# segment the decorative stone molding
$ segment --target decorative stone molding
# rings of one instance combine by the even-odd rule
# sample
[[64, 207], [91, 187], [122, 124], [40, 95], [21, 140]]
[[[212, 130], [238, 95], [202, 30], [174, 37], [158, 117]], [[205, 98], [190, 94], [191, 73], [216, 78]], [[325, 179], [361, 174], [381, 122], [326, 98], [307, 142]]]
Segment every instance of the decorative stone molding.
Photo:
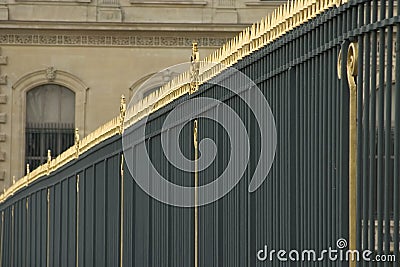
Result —
[[[8, 62], [8, 58], [6, 56], [2, 56], [1, 53], [1, 47], [0, 50], [0, 68], [2, 64], [3, 65], [6, 65]], [[1, 72], [1, 67], [0, 70], [0, 85], [6, 85], [7, 83], [7, 77], [6, 75], [2, 75]]]
[[43, 33], [35, 34], [12, 33], [12, 34], [0, 33], [0, 45], [26, 45], [49, 46], [80, 46], [113, 47], [191, 47], [193, 39], [196, 39], [199, 46], [202, 47], [220, 47], [231, 38], [219, 37], [202, 37], [198, 38], [190, 37], [160, 36], [145, 36], [123, 35], [77, 35], [63, 34], [65, 35]]
[[0, 54], [0, 65], [7, 65], [8, 61], [8, 60], [7, 56], [1, 56]]
[[5, 161], [6, 159], [6, 153], [2, 151], [0, 151], [0, 161]]
[[0, 75], [0, 85], [7, 85], [7, 75]]
[[5, 122], [6, 124], [7, 118], [7, 114], [5, 113], [0, 113], [0, 123], [4, 124]]
[[0, 94], [0, 104], [6, 104], [7, 102], [7, 95], [5, 94]]
[[6, 134], [4, 133], [0, 133], [0, 142], [5, 142], [6, 140]]
[[122, 22], [122, 12], [120, 8], [118, 7], [99, 7], [97, 15], [97, 21], [100, 22]]
[[[0, 68], [2, 64], [3, 65], [7, 65], [8, 61], [8, 60], [7, 56], [2, 56], [1, 53], [1, 47], [0, 50]], [[6, 85], [7, 83], [7, 76], [5, 75], [1, 75], [1, 67], [0, 69], [0, 85]]]
[[53, 82], [55, 80], [56, 76], [56, 71], [54, 67], [48, 67], [46, 70], [46, 78], [49, 82]]
[[99, 2], [99, 6], [117, 7], [120, 5], [119, 0], [100, 0]]
[[0, 21], [4, 21], [9, 19], [9, 13], [8, 6], [6, 4], [0, 3]]

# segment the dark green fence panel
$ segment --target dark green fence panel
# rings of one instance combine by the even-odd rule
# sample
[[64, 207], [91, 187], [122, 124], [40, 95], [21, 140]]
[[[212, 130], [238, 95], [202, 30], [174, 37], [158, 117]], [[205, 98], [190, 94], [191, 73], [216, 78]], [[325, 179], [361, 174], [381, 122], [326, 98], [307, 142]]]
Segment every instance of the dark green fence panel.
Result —
[[[120, 258], [119, 248], [120, 244], [120, 181], [119, 177], [121, 157], [121, 148], [120, 137], [116, 136], [97, 146], [81, 156], [78, 160], [71, 163], [45, 177], [36, 181], [5, 201], [2, 205], [3, 222], [1, 226], [2, 230], [1, 266], [118, 266]], [[79, 192], [77, 192], [77, 177], [79, 177]]]
[[[399, 46], [400, 36], [398, 20], [399, 8], [399, 2], [391, 0], [360, 3], [354, 11], [355, 15], [353, 19], [359, 28], [363, 26], [363, 34], [356, 35], [359, 47], [358, 55], [359, 61], [358, 78], [357, 82], [358, 112], [357, 116], [358, 124], [357, 134], [358, 144], [358, 165], [357, 176], [358, 180], [357, 195], [357, 248], [370, 250], [379, 255], [392, 255], [396, 258], [387, 258], [387, 262], [381, 262], [382, 266], [397, 266], [400, 259], [399, 244], [400, 231], [399, 226], [399, 191], [400, 187], [399, 158], [400, 96], [399, 90], [400, 65]], [[375, 27], [379, 23], [382, 27]], [[392, 262], [396, 259], [396, 263]]]
[[75, 241], [71, 237], [76, 237], [76, 176], [71, 176], [54, 185], [55, 186], [49, 189], [49, 203], [48, 210], [50, 211], [50, 215], [48, 219], [50, 223], [49, 234], [49, 264], [52, 266], [74, 266], [76, 257]]
[[[173, 207], [162, 203], [148, 196], [134, 181], [129, 170], [124, 168], [124, 221], [123, 260], [124, 266], [189, 266], [193, 265], [194, 246], [193, 209]], [[172, 166], [160, 151], [161, 145], [161, 124], [166, 115], [164, 112], [150, 117], [146, 124], [141, 123], [128, 129], [125, 138], [130, 139], [132, 146], [125, 149], [125, 157], [133, 159], [140, 156], [137, 147], [144, 142], [154, 167], [168, 179], [177, 184], [188, 186], [193, 186], [194, 178], [193, 174], [184, 172]], [[193, 124], [183, 119], [184, 127], [181, 133], [174, 127], [167, 129], [168, 138], [178, 138], [183, 154], [193, 159]], [[134, 160], [133, 175], [136, 175], [135, 168], [149, 168], [149, 166], [139, 166]], [[142, 141], [140, 134], [141, 127], [146, 127], [146, 135]], [[167, 196], [173, 198], [173, 192], [164, 191]], [[152, 177], [149, 177], [151, 191], [153, 187]]]

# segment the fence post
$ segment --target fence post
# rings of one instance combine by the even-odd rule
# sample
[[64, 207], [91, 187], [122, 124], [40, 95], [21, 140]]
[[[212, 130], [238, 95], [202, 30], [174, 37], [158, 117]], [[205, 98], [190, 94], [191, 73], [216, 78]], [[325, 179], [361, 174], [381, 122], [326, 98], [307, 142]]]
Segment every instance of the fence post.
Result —
[[0, 252], [0, 267], [3, 267], [3, 254], [4, 238], [4, 211], [2, 211], [1, 214], [1, 219], [2, 223], [1, 228], [1, 235]]
[[76, 176], [76, 219], [76, 237], [75, 246], [76, 253], [75, 257], [76, 259], [75, 266], [78, 267], [79, 265], [79, 207], [80, 203], [79, 192], [79, 187], [80, 177], [78, 173]]
[[199, 259], [198, 252], [198, 121], [194, 119], [193, 135], [194, 153], [195, 159], [194, 157], [195, 163], [194, 177], [195, 179], [194, 187], [195, 185], [194, 192], [195, 201], [194, 214], [194, 243], [195, 241], [194, 247], [195, 251], [194, 252], [194, 267], [198, 267], [198, 257]]
[[[124, 266], [123, 265], [123, 236], [124, 230], [123, 232], [124, 222], [124, 175], [124, 156], [125, 155], [121, 154], [120, 173], [120, 186], [121, 190], [120, 197], [120, 267]], [[123, 130], [123, 126], [121, 126], [122, 128]]]
[[48, 188], [47, 191], [47, 229], [46, 246], [46, 266], [49, 267], [50, 265], [50, 188]]
[[[347, 77], [350, 91], [349, 110], [349, 181], [349, 249], [353, 250], [357, 249], [357, 236], [356, 232], [357, 222], [357, 151], [357, 91], [356, 78], [358, 71], [358, 42], [352, 42], [349, 46], [347, 56]], [[356, 261], [352, 260], [349, 266], [356, 266]]]
[[15, 240], [15, 227], [14, 222], [15, 224], [14, 211], [14, 205], [12, 205], [11, 214], [11, 266], [15, 265], [14, 264], [14, 256], [15, 250], [14, 252]]

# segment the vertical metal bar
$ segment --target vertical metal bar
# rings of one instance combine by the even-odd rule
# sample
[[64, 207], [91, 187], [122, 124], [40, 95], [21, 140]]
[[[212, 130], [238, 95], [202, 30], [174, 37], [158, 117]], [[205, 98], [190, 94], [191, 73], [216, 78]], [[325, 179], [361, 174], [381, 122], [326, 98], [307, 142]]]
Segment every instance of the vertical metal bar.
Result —
[[[316, 247], [315, 238], [318, 236], [314, 233], [317, 226], [316, 222], [318, 218], [314, 216], [317, 208], [316, 194], [313, 192], [316, 192], [316, 183], [319, 183], [315, 180], [315, 172], [314, 174], [316, 164], [315, 155], [315, 144], [318, 142], [317, 137], [315, 134], [316, 124], [315, 126], [316, 118], [316, 114], [315, 110], [316, 102], [316, 82], [317, 78], [314, 76], [316, 73], [316, 57], [313, 57], [309, 62], [309, 82], [310, 118], [309, 125], [311, 141], [312, 140], [314, 141], [310, 142], [309, 158], [310, 156], [309, 165], [309, 188], [311, 192], [309, 193], [310, 199], [309, 205], [310, 209], [310, 219], [309, 224], [310, 230], [310, 234], [309, 247]], [[316, 45], [315, 38], [315, 30], [309, 33], [309, 39], [311, 43], [310, 49], [314, 50]]]
[[79, 207], [80, 203], [79, 192], [79, 185], [80, 177], [79, 175], [80, 174], [76, 175], [76, 240], [75, 244], [76, 254], [76, 259], [75, 266], [78, 267], [79, 265]]
[[29, 234], [29, 201], [29, 197], [30, 196], [26, 197], [26, 238], [24, 243], [25, 247], [25, 264], [28, 265], [29, 265], [28, 254], [28, 250], [29, 242], [27, 241], [31, 240], [28, 238]]
[[47, 251], [46, 256], [46, 266], [49, 267], [50, 265], [50, 188], [48, 188], [47, 191], [47, 236], [46, 241], [47, 239], [46, 246]]
[[[357, 83], [358, 87], [356, 92], [357, 104], [357, 123], [356, 121], [357, 131], [356, 135], [357, 137], [357, 150], [356, 163], [357, 167], [356, 174], [357, 185], [356, 186], [357, 197], [356, 204], [356, 245], [357, 249], [360, 249], [362, 245], [362, 234], [363, 230], [362, 223], [362, 209], [364, 204], [362, 201], [362, 195], [361, 191], [362, 187], [365, 182], [363, 178], [362, 165], [362, 153], [365, 149], [363, 145], [362, 133], [363, 103], [363, 95], [364, 89], [363, 79], [364, 81], [363, 68], [361, 67], [357, 71]], [[364, 36], [360, 35], [358, 38], [358, 54], [361, 56], [358, 56], [358, 65], [363, 67], [364, 44]], [[358, 8], [358, 26], [361, 27], [364, 25], [364, 7], [361, 3]]]
[[[298, 195], [299, 201], [299, 223], [298, 230], [299, 234], [298, 241], [298, 249], [304, 247], [304, 233], [305, 235], [304, 226], [304, 209], [303, 211], [304, 203], [304, 189], [303, 191], [304, 185], [304, 156], [305, 151], [304, 146], [304, 102], [304, 90], [303, 92], [304, 84], [304, 76], [302, 75], [304, 70], [304, 63], [299, 65], [298, 74], [298, 80], [299, 86], [298, 91], [299, 101], [298, 99], [299, 107], [299, 138], [298, 136], [299, 144], [299, 156], [298, 154], [299, 162], [299, 179], [298, 177], [299, 183]], [[303, 43], [301, 39], [300, 44], [300, 54], [302, 54], [302, 47]]]
[[195, 251], [194, 252], [194, 267], [198, 267], [198, 256], [199, 258], [198, 251], [198, 138], [198, 121], [194, 119], [193, 137], [194, 151], [195, 155], [194, 159], [195, 161], [194, 186], [195, 187], [194, 194], [194, 201], [195, 205], [194, 212], [194, 242], [195, 242], [194, 247]]
[[[396, 47], [395, 78], [396, 81], [394, 90], [395, 92], [395, 100], [394, 104], [395, 106], [394, 141], [394, 165], [393, 200], [393, 209], [394, 231], [394, 236], [393, 240], [394, 244], [394, 254], [397, 260], [400, 260], [399, 243], [400, 242], [399, 237], [399, 223], [400, 219], [399, 212], [399, 204], [400, 200], [399, 195], [399, 191], [400, 183], [399, 185], [400, 175], [400, 111], [400, 27], [398, 24], [396, 27]], [[397, 0], [397, 15], [400, 15], [400, 0]]]
[[120, 249], [120, 267], [123, 267], [123, 236], [124, 230], [123, 232], [124, 222], [124, 175], [124, 156], [125, 155], [121, 154], [120, 173], [121, 192], [120, 197]]
[[[311, 153], [312, 149], [312, 143], [309, 138], [307, 141], [307, 147], [306, 152], [307, 156], [306, 173], [306, 202], [307, 207], [306, 212], [307, 216], [306, 221], [307, 228], [306, 229], [306, 233], [311, 233], [307, 235], [306, 242], [306, 246], [309, 247], [311, 246], [312, 234], [312, 223], [313, 219], [311, 216], [312, 195], [311, 190], [311, 175], [312, 175], [311, 171], [312, 165], [311, 166], [312, 157]], [[312, 118], [312, 85], [312, 65], [310, 60], [306, 62], [307, 70], [306, 68], [307, 94], [307, 98], [306, 96], [307, 102], [307, 125], [306, 123], [307, 131], [307, 136], [312, 138], [312, 132], [311, 128], [312, 126], [311, 122]], [[307, 49], [312, 47], [312, 37], [309, 33], [306, 39], [308, 44]]]
[[[376, 200], [375, 196], [376, 184], [376, 161], [375, 157], [376, 153], [376, 99], [377, 77], [377, 32], [373, 31], [371, 35], [372, 40], [371, 51], [371, 71], [370, 69], [371, 77], [370, 111], [369, 136], [369, 172], [370, 176], [369, 183], [369, 226], [370, 224], [369, 233], [370, 242], [369, 246], [370, 250], [375, 251], [375, 214]], [[373, 0], [372, 13], [372, 22], [377, 21], [377, 11], [378, 7], [377, 0]]]
[[1, 230], [1, 235], [0, 252], [0, 267], [3, 267], [3, 254], [4, 238], [4, 211], [2, 211], [1, 214], [2, 225]]
[[14, 205], [12, 206], [11, 215], [11, 219], [12, 217], [11, 224], [11, 240], [12, 238], [11, 247], [11, 266], [13, 266], [14, 260], [14, 245], [15, 239], [14, 241], [15, 237], [14, 234], [15, 230], [14, 223]]
[[[280, 214], [278, 206], [277, 208], [278, 196], [278, 180], [274, 178], [276, 178], [278, 174], [279, 169], [279, 165], [277, 164], [272, 172], [274, 181], [272, 183], [272, 203], [273, 214], [271, 222], [271, 229], [276, 231], [273, 231], [272, 239], [272, 243], [274, 246], [278, 246], [279, 232], [276, 226], [279, 225], [279, 216]], [[277, 82], [275, 76], [271, 78], [270, 102], [272, 104], [272, 108], [274, 115], [274, 117], [278, 117], [279, 113], [278, 108], [276, 97], [278, 91], [277, 88]], [[279, 63], [276, 55], [271, 55], [273, 64], [273, 69], [276, 69]], [[280, 124], [278, 121], [277, 125], [277, 129], [278, 137], [280, 133], [279, 128]], [[277, 156], [275, 161], [279, 162], [279, 157]], [[277, 147], [277, 151], [279, 151], [280, 147]]]
[[[333, 99], [332, 94], [332, 88], [335, 84], [334, 83], [334, 79], [332, 74], [334, 70], [332, 67], [336, 59], [334, 59], [334, 55], [336, 55], [336, 49], [333, 49], [328, 52], [327, 65], [327, 74], [326, 101], [326, 128], [327, 126], [326, 137], [327, 143], [328, 145], [326, 150], [327, 158], [326, 170], [327, 174], [326, 185], [327, 190], [326, 203], [326, 219], [327, 225], [326, 244], [330, 244], [332, 239], [332, 194], [332, 146], [333, 142], [332, 137], [332, 103]], [[336, 35], [336, 27], [337, 19], [334, 19], [330, 24], [328, 28], [328, 36]]]
[[[385, 29], [381, 29], [379, 33], [379, 79], [378, 102], [378, 139], [377, 172], [377, 216], [378, 226], [377, 231], [378, 245], [377, 249], [380, 253], [383, 249], [383, 203], [384, 169], [384, 107], [384, 103], [385, 63]], [[382, 8], [381, 6], [381, 19], [384, 14], [383, 10], [385, 11], [386, 7]]]
[[[385, 227], [384, 250], [387, 255], [390, 251], [390, 230], [389, 201], [390, 193], [389, 195], [390, 187], [390, 179], [393, 179], [390, 175], [390, 168], [391, 136], [391, 115], [392, 93], [392, 64], [393, 36], [393, 30], [392, 26], [389, 26], [387, 36], [387, 48], [386, 53], [387, 57], [386, 62], [386, 76], [385, 103], [385, 144], [384, 181], [384, 215]], [[391, 18], [393, 14], [393, 0], [389, 0], [388, 14]], [[388, 266], [388, 263], [385, 263], [385, 266]]]
[[[321, 91], [322, 99], [321, 103], [322, 107], [322, 151], [321, 155], [322, 165], [321, 175], [322, 181], [322, 214], [322, 246], [328, 243], [328, 234], [330, 230], [328, 220], [328, 212], [329, 192], [328, 179], [329, 175], [327, 165], [328, 167], [328, 128], [328, 76], [333, 75], [324, 67], [328, 65], [329, 60], [331, 52], [328, 51], [323, 54], [321, 67], [322, 77], [322, 82]], [[324, 23], [323, 30], [323, 41], [325, 44], [328, 39], [328, 26], [333, 25], [331, 20], [328, 25]], [[326, 262], [321, 263], [326, 265]]]
[[[349, 245], [352, 237], [350, 231], [355, 237], [355, 228], [351, 229], [351, 224], [354, 227], [356, 220], [356, 203], [352, 200], [355, 194], [351, 194], [355, 189], [356, 183], [354, 178], [356, 174], [355, 167], [353, 176], [352, 178], [349, 170], [354, 169], [349, 163], [357, 158], [351, 159], [350, 148], [355, 141], [355, 148], [356, 148], [356, 139], [351, 142], [351, 123], [354, 127], [353, 131], [356, 136], [356, 124], [353, 125], [351, 115], [353, 111], [349, 108], [352, 104], [352, 92], [348, 83], [344, 79], [341, 84], [341, 88], [338, 92], [338, 97], [336, 109], [340, 109], [339, 123], [336, 130], [338, 136], [337, 161], [338, 170], [336, 173], [336, 187], [337, 189], [336, 200], [339, 204], [336, 210], [335, 216], [338, 218], [336, 221], [338, 225], [338, 233], [342, 236], [349, 236]], [[349, 64], [355, 55], [351, 55], [353, 44], [345, 40], [343, 45], [346, 49], [345, 61], [342, 65], [343, 76], [347, 76], [347, 80], [349, 77]], [[351, 28], [353, 16], [354, 8], [352, 8], [344, 13], [342, 17], [347, 18], [347, 23], [342, 23], [342, 33], [347, 33]], [[353, 93], [354, 100], [354, 104], [356, 104], [356, 93]], [[356, 155], [356, 149], [353, 148], [353, 154]], [[350, 212], [341, 212], [344, 210], [348, 210]], [[350, 78], [354, 78], [352, 72]], [[351, 205], [354, 209], [348, 209]], [[341, 217], [336, 215], [341, 213]], [[356, 110], [353, 114], [356, 116]], [[355, 245], [355, 238], [354, 240], [354, 247]]]
[[[368, 195], [368, 191], [370, 186], [370, 177], [372, 174], [368, 172], [368, 167], [369, 163], [368, 161], [370, 154], [368, 143], [369, 137], [369, 123], [370, 101], [370, 89], [371, 91], [370, 82], [371, 77], [370, 70], [370, 55], [371, 51], [370, 46], [370, 34], [365, 35], [365, 54], [364, 52], [365, 60], [365, 69], [365, 75], [363, 95], [364, 100], [362, 102], [364, 107], [363, 110], [363, 115], [362, 128], [363, 134], [362, 169], [363, 184], [362, 185], [362, 210], [363, 208], [362, 217], [362, 222], [363, 226], [362, 233], [362, 247], [364, 250], [368, 248], [368, 199], [373, 197], [372, 195]], [[366, 2], [366, 24], [370, 23], [371, 18], [370, 11], [371, 9], [370, 2]]]
[[[349, 171], [350, 170], [349, 166], [350, 156], [349, 158], [350, 144], [349, 135], [350, 127], [350, 92], [348, 84], [346, 80], [346, 63], [348, 52], [349, 43], [346, 39], [341, 46], [341, 54], [342, 61], [339, 67], [342, 79], [340, 81], [338, 85], [339, 90], [335, 92], [333, 111], [339, 113], [334, 115], [338, 116], [338, 118], [333, 120], [334, 145], [333, 148], [333, 171], [332, 182], [334, 190], [333, 209], [333, 223], [336, 224], [333, 228], [333, 238], [337, 240], [338, 236], [349, 236], [349, 231], [351, 212], [350, 214], [349, 207], [351, 201], [349, 201], [349, 186], [350, 182]], [[343, 26], [342, 31], [346, 33], [345, 26]], [[343, 204], [344, 201], [348, 202], [347, 206]], [[344, 17], [342, 21], [346, 21]], [[343, 210], [348, 212], [340, 212]], [[342, 214], [339, 218], [338, 214]], [[345, 25], [347, 23], [341, 23]]]
[[[300, 70], [301, 66], [296, 67], [296, 79], [295, 77], [296, 84], [294, 85], [296, 90], [295, 92], [296, 94], [296, 115], [297, 113], [296, 120], [296, 161], [295, 159], [296, 165], [296, 170], [295, 174], [296, 180], [296, 194], [295, 198], [296, 202], [296, 219], [300, 221], [296, 226], [296, 244], [295, 248], [300, 248], [301, 244], [301, 233], [300, 228], [301, 220], [300, 222], [301, 213], [300, 208], [301, 208], [300, 204], [301, 190], [300, 192], [301, 180], [301, 166], [300, 162], [301, 158], [301, 131], [300, 127], [301, 123], [300, 124], [301, 116], [301, 104], [300, 100], [301, 96], [300, 87], [301, 89], [300, 82], [301, 78], [299, 68]], [[299, 52], [299, 40], [296, 40], [296, 54], [298, 58]]]
[[[318, 217], [318, 221], [316, 234], [318, 238], [317, 241], [317, 247], [319, 251], [324, 246], [323, 235], [325, 226], [323, 222], [324, 222], [323, 212], [324, 198], [324, 181], [325, 177], [322, 175], [323, 161], [326, 159], [323, 156], [324, 129], [323, 126], [323, 97], [324, 93], [323, 88], [323, 77], [324, 73], [323, 68], [323, 62], [327, 54], [324, 53], [317, 57], [316, 68], [318, 72], [318, 81], [316, 84], [316, 90], [318, 94], [316, 111], [317, 113], [317, 121], [316, 134], [319, 140], [317, 144], [316, 153], [317, 161], [317, 170], [315, 179], [319, 182], [317, 188], [318, 192], [317, 196], [318, 200], [317, 208], [318, 208], [316, 216]], [[318, 27], [318, 48], [323, 42], [324, 37], [323, 30], [323, 26]]]
[[[349, 43], [346, 38], [341, 45], [342, 58], [344, 59], [340, 67], [340, 72], [343, 78], [338, 82], [337, 87], [339, 90], [333, 92], [333, 102], [332, 106], [333, 118], [333, 145], [332, 149], [333, 153], [332, 158], [332, 182], [333, 194], [332, 204], [333, 208], [332, 213], [333, 230], [332, 237], [332, 243], [340, 236], [348, 236], [348, 233], [344, 234], [342, 230], [344, 226], [342, 223], [349, 225], [348, 218], [348, 206], [343, 206], [343, 200], [341, 199], [345, 193], [347, 187], [343, 182], [348, 180], [348, 170], [346, 166], [348, 167], [348, 163], [346, 163], [344, 157], [347, 157], [342, 152], [342, 147], [349, 147], [343, 144], [348, 137], [348, 133], [344, 132], [344, 126], [348, 121], [349, 107], [344, 105], [345, 104], [349, 105], [348, 100], [344, 99], [343, 95], [348, 93], [348, 85], [346, 81], [346, 66], [347, 50]], [[338, 30], [340, 34], [347, 33], [346, 25], [352, 23], [348, 19], [347, 12], [344, 12], [338, 16]], [[341, 210], [345, 210], [347, 214], [343, 214], [339, 217]], [[339, 107], [343, 107], [340, 110]], [[346, 199], [347, 200], [348, 196], [347, 194]]]

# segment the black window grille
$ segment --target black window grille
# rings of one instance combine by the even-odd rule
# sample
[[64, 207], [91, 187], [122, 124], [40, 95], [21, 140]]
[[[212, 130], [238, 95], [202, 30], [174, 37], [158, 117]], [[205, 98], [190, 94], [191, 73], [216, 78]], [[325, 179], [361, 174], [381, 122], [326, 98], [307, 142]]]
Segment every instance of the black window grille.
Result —
[[26, 164], [29, 164], [31, 171], [47, 161], [47, 152], [50, 148], [52, 156], [52, 158], [60, 154], [68, 148], [74, 144], [74, 125], [66, 123], [27, 123], [26, 128]]

